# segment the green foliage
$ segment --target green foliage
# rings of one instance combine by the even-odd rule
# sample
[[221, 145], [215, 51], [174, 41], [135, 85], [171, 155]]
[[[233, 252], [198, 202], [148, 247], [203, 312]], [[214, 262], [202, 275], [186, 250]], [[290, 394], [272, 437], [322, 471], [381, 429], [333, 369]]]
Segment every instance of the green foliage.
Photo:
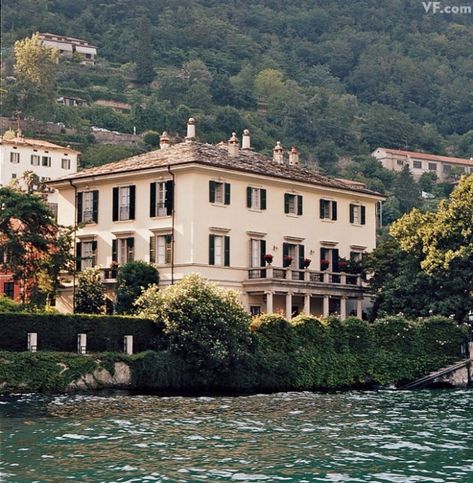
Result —
[[136, 352], [163, 347], [163, 337], [162, 333], [151, 320], [120, 316], [66, 315], [61, 314], [0, 313], [0, 350], [17, 351], [22, 351], [26, 350], [28, 332], [36, 332], [38, 336], [38, 351], [53, 351], [76, 352], [77, 348], [77, 333], [87, 333], [87, 350], [91, 352], [122, 351], [123, 347], [123, 336], [128, 335], [133, 335], [134, 351]]
[[135, 302], [143, 291], [147, 289], [150, 285], [159, 283], [159, 275], [157, 270], [154, 266], [142, 261], [133, 261], [120, 266], [118, 270], [116, 284], [117, 300], [116, 309], [117, 313], [124, 314], [128, 314], [133, 312], [133, 307]]
[[177, 283], [159, 291], [155, 285], [143, 292], [137, 302], [137, 306], [142, 316], [151, 317], [163, 324], [170, 350], [181, 357], [195, 369], [195, 377], [203, 386], [214, 385], [216, 376], [230, 373], [233, 366], [247, 351], [250, 340], [248, 330], [249, 316], [239, 302], [237, 293], [224, 290], [208, 282], [197, 274], [190, 274]]
[[78, 278], [78, 285], [75, 296], [75, 312], [86, 314], [99, 314], [103, 312], [105, 308], [105, 289], [102, 283], [100, 269], [88, 268], [79, 273]]
[[15, 302], [10, 298], [3, 295], [1, 295], [0, 298], [0, 313], [4, 313], [9, 312], [9, 313], [20, 312], [23, 310], [23, 304]]
[[89, 167], [99, 166], [107, 163], [125, 159], [138, 153], [135, 149], [119, 145], [114, 145], [102, 144], [100, 145], [93, 145], [86, 148], [81, 157], [81, 164], [84, 168]]
[[147, 131], [144, 135], [143, 139], [146, 144], [153, 147], [159, 147], [160, 141], [160, 135], [158, 132], [154, 131]]
[[138, 40], [135, 57], [136, 61], [136, 78], [138, 83], [143, 84], [150, 83], [154, 77], [153, 60], [152, 55], [153, 51], [151, 35], [151, 23], [148, 17], [144, 16], [138, 20]]

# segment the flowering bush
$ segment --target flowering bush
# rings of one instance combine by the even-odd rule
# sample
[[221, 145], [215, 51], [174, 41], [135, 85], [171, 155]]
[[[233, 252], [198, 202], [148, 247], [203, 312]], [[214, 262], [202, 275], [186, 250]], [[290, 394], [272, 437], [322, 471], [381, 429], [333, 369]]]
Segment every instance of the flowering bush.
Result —
[[293, 257], [289, 256], [284, 256], [283, 259], [283, 266], [285, 267], [289, 267], [291, 264], [293, 260]]
[[345, 272], [348, 267], [348, 262], [346, 259], [342, 258], [340, 258], [338, 262], [338, 267], [340, 271]]
[[271, 264], [273, 260], [273, 255], [268, 253], [269, 254], [265, 254], [264, 257], [263, 257], [266, 263]]

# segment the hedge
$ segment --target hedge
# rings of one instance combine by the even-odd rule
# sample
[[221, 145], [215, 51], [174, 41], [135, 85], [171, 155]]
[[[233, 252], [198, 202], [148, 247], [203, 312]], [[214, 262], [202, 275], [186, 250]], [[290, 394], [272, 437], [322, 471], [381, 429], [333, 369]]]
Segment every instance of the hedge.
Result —
[[27, 333], [35, 331], [38, 335], [38, 350], [50, 351], [77, 352], [77, 333], [87, 333], [87, 352], [110, 352], [123, 350], [123, 339], [125, 335], [133, 335], [134, 352], [162, 349], [163, 337], [155, 322], [151, 320], [125, 316], [102, 316], [78, 314], [72, 315], [52, 314], [0, 313], [0, 350], [11, 351], [25, 351], [27, 347]]

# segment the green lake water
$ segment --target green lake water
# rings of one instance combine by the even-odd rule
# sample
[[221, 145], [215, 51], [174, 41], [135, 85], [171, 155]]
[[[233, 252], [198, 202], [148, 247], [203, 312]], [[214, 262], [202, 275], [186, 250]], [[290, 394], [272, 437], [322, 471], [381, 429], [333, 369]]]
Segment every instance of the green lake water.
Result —
[[213, 481], [366, 482], [473, 482], [473, 390], [435, 390], [395, 392], [287, 393], [241, 397], [174, 397], [138, 396], [125, 394], [57, 396], [21, 395], [0, 398], [0, 482], [144, 482], [148, 481], [187, 482]]

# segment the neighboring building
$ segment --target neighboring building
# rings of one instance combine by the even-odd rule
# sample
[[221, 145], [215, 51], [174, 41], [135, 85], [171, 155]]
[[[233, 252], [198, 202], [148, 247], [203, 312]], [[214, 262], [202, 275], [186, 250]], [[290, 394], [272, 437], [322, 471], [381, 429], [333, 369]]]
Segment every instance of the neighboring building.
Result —
[[94, 64], [97, 56], [97, 47], [86, 41], [81, 39], [48, 33], [40, 33], [40, 39], [43, 45], [47, 47], [59, 50], [60, 56], [72, 58], [75, 52], [82, 57], [84, 63]]
[[[195, 141], [195, 125], [190, 119], [186, 141], [172, 146], [166, 132], [161, 138], [161, 149], [102, 166], [84, 170], [49, 183], [59, 191], [59, 224], [81, 224], [77, 234], [77, 270], [95, 266], [103, 267], [104, 281], [112, 297], [115, 273], [112, 266], [134, 260], [142, 260], [155, 264], [159, 270], [161, 285], [166, 286], [194, 271], [224, 287], [240, 290], [242, 301], [251, 313], [281, 311], [288, 316], [302, 311], [318, 315], [337, 312], [343, 317], [351, 313], [362, 315], [365, 290], [358, 275], [341, 273], [343, 266], [339, 258], [358, 259], [376, 246], [377, 206], [384, 197], [354, 182], [331, 179], [299, 165], [297, 150], [293, 147], [286, 162], [283, 148], [278, 142], [271, 160], [250, 150], [250, 134], [245, 130], [241, 149], [234, 134], [228, 143], [215, 146]], [[72, 276], [61, 291], [57, 306], [60, 311], [72, 311]], [[271, 266], [265, 264], [269, 254], [274, 258]]]
[[[33, 172], [42, 184], [51, 180], [77, 171], [79, 153], [69, 147], [65, 147], [41, 140], [28, 138], [18, 135], [13, 131], [7, 131], [0, 139], [0, 186], [5, 186], [16, 180], [22, 189], [27, 190], [27, 183], [24, 177], [24, 172]], [[57, 207], [57, 192], [47, 187], [47, 199], [54, 211]]]
[[439, 182], [445, 182], [454, 181], [455, 177], [462, 174], [473, 173], [473, 158], [467, 159], [416, 152], [378, 147], [372, 154], [386, 169], [399, 172], [407, 165], [416, 181], [421, 177], [423, 173], [432, 172], [436, 174]]
[[62, 96], [57, 98], [57, 102], [58, 104], [62, 104], [67, 106], [78, 107], [84, 107], [88, 105], [87, 101], [81, 98], [69, 96]]

